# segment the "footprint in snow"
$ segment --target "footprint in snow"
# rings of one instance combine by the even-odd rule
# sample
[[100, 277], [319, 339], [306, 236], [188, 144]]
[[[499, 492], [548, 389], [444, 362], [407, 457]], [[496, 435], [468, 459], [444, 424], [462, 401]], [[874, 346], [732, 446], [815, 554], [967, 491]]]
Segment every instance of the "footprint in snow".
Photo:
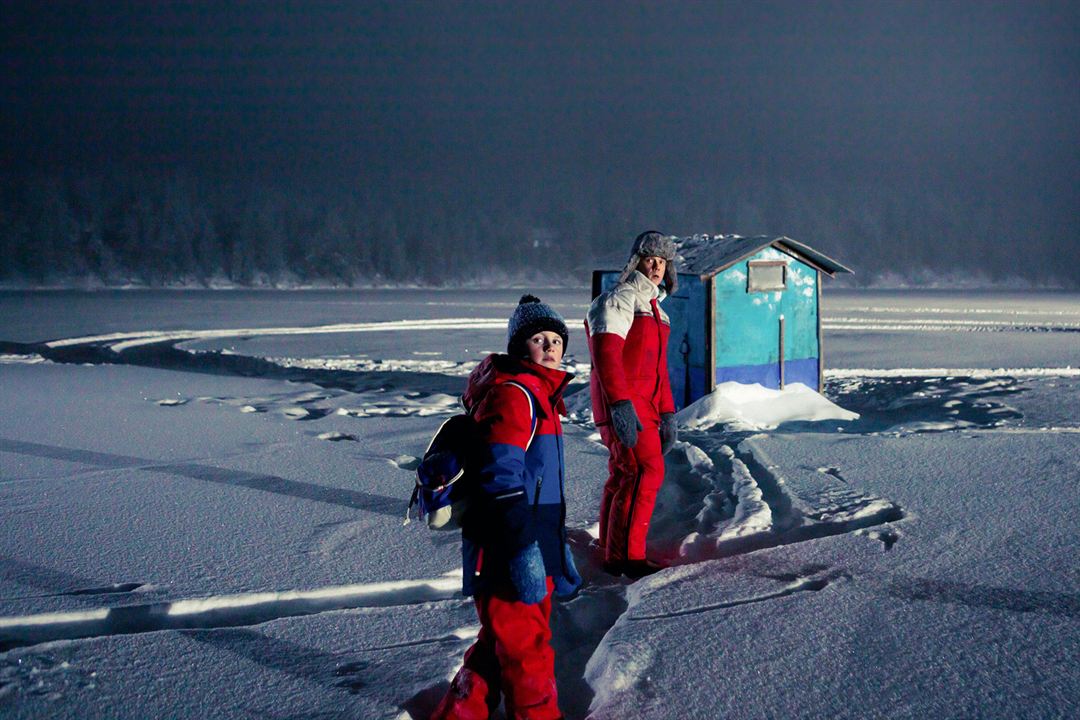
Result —
[[415, 471], [420, 462], [420, 458], [409, 455], [401, 455], [389, 460], [399, 468], [410, 472]]
[[856, 535], [864, 535], [870, 538], [881, 542], [884, 550], [889, 551], [902, 535], [898, 529], [891, 527], [886, 527], [879, 529], [863, 529], [856, 531]]
[[351, 694], [358, 694], [367, 684], [364, 673], [368, 666], [368, 662], [360, 661], [338, 666], [334, 671], [335, 677], [343, 678], [334, 684], [337, 686], [345, 689]]
[[833, 477], [843, 482], [847, 482], [845, 478], [841, 474], [839, 469], [835, 467], [820, 467], [816, 469], [819, 472]]
[[281, 413], [291, 420], [305, 421], [318, 419], [327, 415], [330, 411], [323, 409], [310, 409], [297, 406], [290, 406], [281, 410]]
[[353, 435], [336, 431], [325, 432], [318, 435], [317, 438], [321, 440], [334, 441], [358, 441], [357, 437]]

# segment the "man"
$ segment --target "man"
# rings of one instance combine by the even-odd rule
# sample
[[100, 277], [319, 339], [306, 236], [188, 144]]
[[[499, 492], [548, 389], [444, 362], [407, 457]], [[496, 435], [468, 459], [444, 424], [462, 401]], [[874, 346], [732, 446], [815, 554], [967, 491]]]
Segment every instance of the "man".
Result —
[[657, 494], [664, 478], [663, 456], [678, 438], [667, 368], [667, 346], [671, 322], [658, 304], [676, 289], [675, 242], [655, 230], [637, 236], [629, 260], [616, 286], [594, 299], [587, 316], [586, 329], [592, 358], [591, 393], [594, 421], [609, 452], [609, 477], [605, 485], [600, 512], [600, 543], [604, 552], [604, 571], [637, 579], [665, 567], [646, 558], [646, 538]]

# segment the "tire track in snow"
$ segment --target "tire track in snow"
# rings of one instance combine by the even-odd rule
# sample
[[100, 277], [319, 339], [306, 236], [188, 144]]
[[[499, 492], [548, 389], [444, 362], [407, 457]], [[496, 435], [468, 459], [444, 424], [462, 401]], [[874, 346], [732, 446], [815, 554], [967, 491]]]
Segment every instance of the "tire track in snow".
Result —
[[273, 336], [406, 331], [411, 332], [419, 330], [504, 329], [507, 321], [497, 318], [445, 318], [424, 320], [396, 320], [362, 323], [345, 323], [317, 326], [303, 326], [162, 331], [137, 331], [51, 340], [42, 344], [53, 349], [66, 347], [94, 345], [108, 347], [117, 353], [141, 346], [168, 342]]
[[[740, 442], [737, 454], [746, 464], [757, 481], [770, 490], [765, 492], [767, 498], [778, 498], [777, 504], [781, 522], [774, 527], [778, 534], [778, 544], [788, 544], [859, 531], [905, 519], [905, 513], [901, 507], [885, 499], [868, 494], [852, 486], [850, 482], [838, 476], [840, 471], [820, 472], [822, 483], [813, 495], [790, 490], [783, 476], [778, 473], [779, 467], [762, 448], [755, 445], [752, 436]], [[835, 481], [830, 488], [825, 483], [825, 477]]]
[[438, 578], [430, 579], [336, 586], [307, 590], [238, 594], [195, 599], [129, 605], [81, 611], [19, 616], [0, 617], [0, 653], [19, 647], [55, 641], [171, 630], [250, 626], [281, 618], [308, 615], [335, 610], [401, 606], [459, 599], [461, 581], [459, 569]]
[[[194, 351], [175, 347], [183, 339], [157, 335], [118, 351], [117, 347], [93, 342], [79, 343], [56, 342], [55, 347], [45, 344], [15, 348], [0, 343], [0, 352], [34, 353], [54, 363], [104, 365], [127, 365], [201, 373], [309, 383], [329, 391], [344, 391], [362, 396], [360, 408], [346, 409], [346, 414], [366, 415], [450, 413], [450, 401], [460, 393], [461, 378], [433, 369], [404, 368], [375, 370], [315, 367], [303, 362], [279, 362], [267, 358], [215, 351]], [[326, 412], [325, 408], [301, 408], [292, 419], [311, 420]], [[257, 403], [246, 412], [258, 412], [268, 409]], [[278, 407], [278, 411], [285, 412], [290, 409]], [[363, 405], [365, 398], [372, 402]]]
[[[792, 492], [772, 461], [761, 448], [754, 447], [752, 437], [743, 432], [720, 444], [708, 435], [690, 434], [688, 444], [706, 456], [713, 464], [714, 489], [702, 499], [704, 507], [698, 516], [698, 528], [684, 539], [680, 548], [681, 564], [744, 553], [836, 535], [860, 531], [904, 519], [905, 513], [901, 507], [887, 500], [863, 493], [839, 476], [839, 471], [823, 472], [820, 487], [801, 495]], [[724, 493], [736, 502], [729, 516], [720, 512]], [[728, 443], [737, 446], [733, 451]]]
[[718, 610], [780, 599], [802, 592], [818, 592], [825, 589], [838, 580], [849, 580], [853, 577], [844, 570], [834, 570], [818, 576], [799, 577], [777, 592], [735, 600], [693, 607], [671, 612], [648, 615], [629, 615], [629, 621], [655, 620], [662, 620]]
[[401, 516], [402, 499], [346, 488], [338, 488], [267, 474], [256, 473], [193, 462], [155, 462], [149, 459], [7, 439], [0, 436], [0, 451], [39, 457], [50, 458], [113, 469], [135, 469], [140, 471], [161, 473], [201, 481], [246, 488], [253, 490], [336, 505], [394, 517]]

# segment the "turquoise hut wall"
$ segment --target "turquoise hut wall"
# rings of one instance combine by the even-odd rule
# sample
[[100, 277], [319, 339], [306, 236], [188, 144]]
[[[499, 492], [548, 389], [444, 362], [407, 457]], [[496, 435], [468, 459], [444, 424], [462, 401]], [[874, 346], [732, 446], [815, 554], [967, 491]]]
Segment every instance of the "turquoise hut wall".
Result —
[[[783, 384], [800, 382], [818, 391], [820, 349], [818, 327], [818, 274], [817, 270], [773, 248], [767, 248], [715, 275], [713, 315], [715, 319], [714, 349], [717, 384], [730, 381], [776, 388], [781, 385], [781, 315], [783, 319]], [[778, 261], [787, 263], [786, 289], [764, 292], [748, 292], [748, 263], [754, 261]]]

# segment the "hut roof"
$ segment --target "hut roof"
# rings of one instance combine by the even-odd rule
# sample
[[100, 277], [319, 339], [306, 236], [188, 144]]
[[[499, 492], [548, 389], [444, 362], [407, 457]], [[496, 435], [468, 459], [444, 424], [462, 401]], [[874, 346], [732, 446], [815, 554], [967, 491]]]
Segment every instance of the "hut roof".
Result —
[[854, 273], [851, 269], [806, 245], [785, 236], [760, 236], [744, 237], [736, 235], [709, 235], [705, 234], [675, 239], [679, 250], [678, 269], [680, 273], [696, 274], [705, 277], [712, 276], [767, 247], [772, 246], [795, 257], [832, 277], [837, 273]]

